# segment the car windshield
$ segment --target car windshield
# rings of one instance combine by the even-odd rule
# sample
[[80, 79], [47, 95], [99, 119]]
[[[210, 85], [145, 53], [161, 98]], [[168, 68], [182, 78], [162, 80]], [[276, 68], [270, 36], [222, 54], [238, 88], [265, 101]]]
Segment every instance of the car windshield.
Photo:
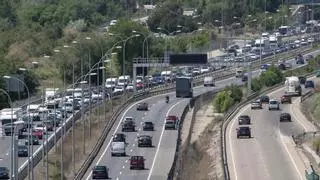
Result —
[[5, 167], [0, 167], [0, 171], [3, 171], [1, 172], [6, 171], [9, 170]]
[[277, 101], [270, 101], [270, 104], [277, 104]]
[[97, 166], [93, 169], [96, 171], [105, 171], [107, 169], [103, 166]]

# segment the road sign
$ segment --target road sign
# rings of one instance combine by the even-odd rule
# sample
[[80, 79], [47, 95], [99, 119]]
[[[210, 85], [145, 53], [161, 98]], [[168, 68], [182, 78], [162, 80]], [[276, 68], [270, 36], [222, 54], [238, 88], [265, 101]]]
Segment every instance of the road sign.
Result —
[[207, 64], [208, 60], [207, 58], [207, 54], [170, 54], [169, 61], [170, 59], [170, 65], [194, 65]]

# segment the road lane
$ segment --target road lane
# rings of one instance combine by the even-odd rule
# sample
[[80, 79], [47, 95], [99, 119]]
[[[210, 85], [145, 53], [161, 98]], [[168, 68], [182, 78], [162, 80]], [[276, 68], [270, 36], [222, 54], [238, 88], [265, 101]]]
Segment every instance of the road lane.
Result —
[[[301, 159], [299, 155], [294, 148], [295, 145], [292, 140], [291, 136], [300, 134], [304, 132], [310, 131], [302, 126], [298, 119], [293, 116], [292, 104], [280, 104], [280, 111], [268, 111], [268, 105], [264, 104], [262, 110], [251, 110], [250, 105], [245, 106], [230, 123], [227, 129], [227, 147], [228, 163], [231, 179], [239, 180], [270, 179], [288, 180], [303, 179], [304, 169], [308, 168]], [[237, 139], [236, 135], [237, 121], [238, 116], [245, 114], [251, 116], [252, 122], [251, 128], [253, 138], [249, 139]], [[283, 112], [289, 112], [292, 116], [292, 122], [280, 122], [280, 114]], [[284, 88], [282, 88], [268, 94], [270, 98], [274, 98], [280, 100], [280, 96], [284, 94]], [[300, 97], [293, 97], [293, 103], [300, 102]], [[313, 126], [310, 130], [314, 130]], [[303, 91], [306, 92], [306, 91], [303, 87]]]
[[[167, 139], [164, 142], [160, 141], [160, 148], [156, 154], [157, 148], [151, 149], [142, 149], [135, 146], [131, 138], [128, 146], [132, 145], [132, 153], [137, 155], [141, 154], [145, 156], [146, 160], [146, 166], [147, 170], [141, 171], [135, 171], [129, 170], [129, 164], [128, 158], [124, 160], [115, 158], [110, 161], [107, 157], [110, 153], [108, 149], [110, 145], [107, 144], [111, 142], [110, 134], [108, 137], [102, 149], [105, 151], [98, 153], [98, 158], [93, 162], [91, 166], [86, 173], [83, 179], [90, 179], [91, 175], [91, 169], [93, 165], [99, 164], [103, 164], [107, 165], [110, 169], [110, 176], [120, 179], [154, 179], [152, 178], [160, 179], [164, 179], [168, 172], [162, 168], [163, 164], [166, 164], [166, 166], [171, 167], [174, 155], [176, 143], [176, 140], [172, 141], [168, 141], [167, 135], [165, 132], [162, 139]], [[168, 94], [170, 97], [170, 103], [174, 103], [185, 100], [175, 98], [175, 92], [151, 97], [139, 102], [147, 102], [150, 104], [155, 104], [146, 115], [146, 117], [151, 116], [157, 121], [161, 122], [160, 124], [156, 124], [156, 128], [163, 127], [163, 121], [160, 120], [165, 118], [165, 111], [171, 107], [165, 104], [164, 103], [164, 97]], [[232, 77], [227, 79], [216, 82], [216, 87], [194, 87], [194, 94], [195, 96], [206, 92], [210, 90], [217, 89], [224, 87], [227, 85], [235, 84], [239, 85], [242, 84], [241, 79]], [[153, 133], [153, 141], [154, 145], [159, 143], [161, 133]], [[130, 109], [135, 109], [134, 105], [130, 107], [128, 112], [125, 112], [125, 115], [132, 116], [136, 116], [136, 113], [130, 114], [135, 111]], [[260, 70], [255, 70], [252, 74], [253, 77], [257, 77], [260, 73]], [[177, 133], [171, 133], [172, 139], [176, 139], [178, 135]], [[289, 62], [293, 63], [293, 68], [297, 67], [292, 58]], [[113, 133], [118, 130], [116, 126], [111, 129]], [[266, 160], [257, 158], [258, 164]], [[153, 166], [151, 165], [154, 163], [150, 163], [150, 159], [156, 159], [156, 160]], [[259, 144], [258, 143], [257, 149], [266, 148]], [[124, 165], [119, 165], [116, 161], [120, 161]], [[272, 124], [271, 125], [276, 128], [277, 124]], [[152, 171], [149, 171], [149, 167], [153, 167]], [[274, 136], [278, 139], [280, 137]], [[119, 123], [119, 119], [118, 121], [115, 123]], [[112, 166], [108, 166], [109, 163]], [[320, 51], [315, 52], [319, 53]], [[291, 128], [287, 128], [290, 130]]]

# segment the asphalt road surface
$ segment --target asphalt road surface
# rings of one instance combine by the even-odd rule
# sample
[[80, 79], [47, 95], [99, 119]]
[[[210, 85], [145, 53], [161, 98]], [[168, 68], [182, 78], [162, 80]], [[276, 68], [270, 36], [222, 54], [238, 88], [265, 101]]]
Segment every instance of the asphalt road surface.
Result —
[[[297, 110], [291, 107], [295, 104], [300, 103], [300, 97], [293, 97], [292, 102], [294, 104], [280, 104], [280, 110], [269, 111], [267, 103], [263, 105], [263, 109], [255, 110], [251, 110], [250, 104], [241, 109], [235, 118], [230, 123], [227, 129], [226, 134], [228, 165], [231, 179], [236, 180], [254, 180], [258, 179], [263, 180], [300, 180], [304, 179], [304, 170], [309, 168], [309, 164], [305, 164], [298, 154], [295, 150], [295, 145], [291, 136], [315, 130], [314, 126], [307, 120], [303, 121], [295, 114]], [[237, 119], [240, 115], [249, 115], [251, 118], [251, 128], [252, 138], [248, 139], [237, 139], [236, 130], [239, 127]], [[284, 93], [284, 87], [269, 94], [270, 99], [279, 99]], [[280, 114], [283, 112], [291, 113], [292, 118], [292, 122], [280, 122]], [[307, 92], [304, 88], [303, 93]]]
[[[120, 124], [120, 119], [118, 119], [107, 138], [96, 159], [95, 159], [83, 178], [83, 179], [87, 180], [91, 178], [91, 170], [94, 165], [106, 165], [109, 169], [109, 174], [112, 179], [125, 179], [123, 180], [132, 179], [141, 180], [145, 179], [150, 180], [166, 179], [174, 158], [174, 155], [176, 146], [176, 142], [178, 135], [177, 131], [164, 130], [164, 120], [167, 115], [176, 115], [180, 117], [183, 109], [186, 105], [188, 99], [179, 99], [175, 98], [175, 93], [167, 93], [170, 97], [170, 104], [165, 104], [165, 95], [160, 95], [148, 98], [139, 102], [147, 102], [149, 105], [149, 111], [145, 112], [136, 112], [136, 103], [129, 107], [122, 115], [121, 119], [127, 116], [134, 117], [137, 127], [138, 132], [126, 133], [127, 149], [126, 148], [127, 157], [111, 157], [110, 147], [111, 141], [111, 135], [117, 133], [121, 133]], [[206, 92], [212, 90], [219, 88], [219, 89], [231, 84], [242, 84], [241, 80], [234, 77], [217, 82], [215, 87], [194, 87], [194, 94], [195, 96]], [[145, 164], [146, 170], [129, 170], [129, 157], [135, 155], [142, 155], [146, 159]], [[136, 139], [138, 135], [152, 135], [154, 148], [138, 148]], [[155, 132], [143, 132], [141, 123], [144, 121], [151, 121], [155, 123]], [[288, 128], [284, 128], [284, 133], [291, 133], [292, 128], [297, 128], [289, 126]], [[259, 75], [260, 70], [256, 70], [252, 74], [254, 78]], [[278, 151], [277, 146], [273, 147], [269, 147], [270, 152]], [[297, 67], [297, 65], [293, 63], [293, 68]], [[294, 129], [294, 131], [298, 131], [300, 129]]]

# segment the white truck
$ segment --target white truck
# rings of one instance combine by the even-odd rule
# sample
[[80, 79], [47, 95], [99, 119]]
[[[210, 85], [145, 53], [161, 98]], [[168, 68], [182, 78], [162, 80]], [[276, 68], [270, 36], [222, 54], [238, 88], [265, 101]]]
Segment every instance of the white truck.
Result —
[[112, 142], [111, 147], [111, 156], [126, 156], [125, 147], [126, 147], [125, 142]]
[[292, 76], [290, 77], [286, 77], [285, 84], [285, 94], [292, 96], [301, 96], [302, 91], [301, 86], [299, 80], [300, 79], [296, 76]]
[[269, 38], [262, 38], [260, 39], [256, 39], [255, 42], [255, 47], [260, 50], [261, 49], [263, 51], [269, 50], [270, 49], [270, 45]]
[[235, 73], [235, 77], [238, 78], [242, 78], [244, 76], [245, 72], [245, 70], [244, 69], [240, 67], [241, 68], [237, 68]]

